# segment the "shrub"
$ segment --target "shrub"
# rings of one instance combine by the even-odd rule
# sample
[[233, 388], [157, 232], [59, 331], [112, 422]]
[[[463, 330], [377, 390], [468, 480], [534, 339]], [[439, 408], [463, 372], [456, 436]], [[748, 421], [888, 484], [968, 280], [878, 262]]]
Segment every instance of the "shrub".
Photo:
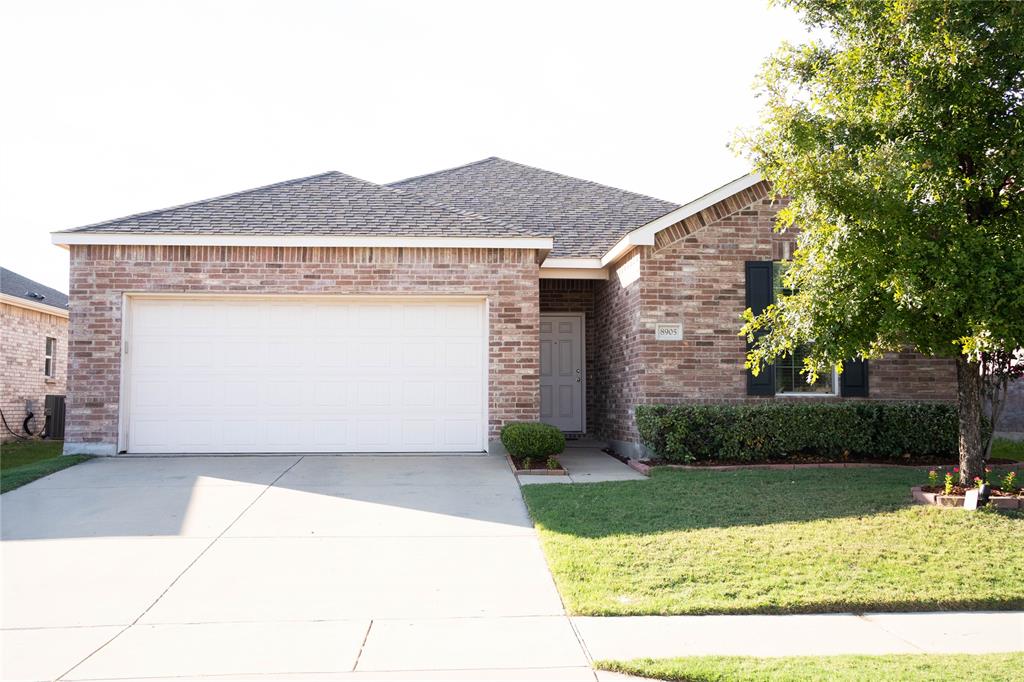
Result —
[[565, 449], [565, 438], [561, 431], [555, 427], [545, 424], [534, 422], [511, 422], [504, 425], [501, 431], [501, 442], [510, 454], [516, 457], [533, 457], [545, 459], [551, 456], [559, 454]]
[[840, 402], [818, 403], [808, 400], [738, 405], [644, 405], [636, 408], [637, 427], [643, 442], [659, 457], [671, 462], [718, 461], [751, 462], [779, 459], [792, 455], [806, 455], [839, 461], [849, 458], [888, 459], [906, 456], [955, 456], [957, 452], [958, 422], [955, 406], [944, 404]]

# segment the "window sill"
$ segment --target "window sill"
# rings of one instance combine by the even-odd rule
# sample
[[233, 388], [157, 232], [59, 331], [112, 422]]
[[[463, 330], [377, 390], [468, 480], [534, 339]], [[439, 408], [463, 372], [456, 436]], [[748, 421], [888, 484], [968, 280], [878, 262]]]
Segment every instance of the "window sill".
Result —
[[792, 397], [803, 398], [830, 398], [839, 397], [839, 393], [806, 393], [792, 392], [790, 393], [775, 393], [775, 397], [783, 397], [788, 398]]

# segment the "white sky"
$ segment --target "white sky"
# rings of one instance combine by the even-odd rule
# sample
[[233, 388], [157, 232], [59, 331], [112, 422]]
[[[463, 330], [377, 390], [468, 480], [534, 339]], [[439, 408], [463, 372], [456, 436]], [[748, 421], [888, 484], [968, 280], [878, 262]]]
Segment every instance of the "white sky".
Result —
[[766, 0], [643, 2], [397, 2], [289, 1], [201, 2], [4, 0], [0, 9], [0, 219], [1, 265], [66, 292], [68, 253], [50, 243], [50, 232], [332, 169], [379, 183], [496, 156], [683, 203], [749, 170], [726, 146], [737, 127], [753, 125], [758, 107], [751, 86], [760, 63], [782, 39], [801, 41], [805, 32], [790, 10], [766, 8]]

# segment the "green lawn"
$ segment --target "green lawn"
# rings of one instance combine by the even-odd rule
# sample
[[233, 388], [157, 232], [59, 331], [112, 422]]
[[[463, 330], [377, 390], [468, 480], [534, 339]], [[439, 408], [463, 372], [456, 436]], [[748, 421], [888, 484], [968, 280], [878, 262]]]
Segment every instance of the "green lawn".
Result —
[[868, 656], [791, 657], [769, 658], [741, 657], [694, 657], [667, 659], [641, 659], [627, 662], [601, 661], [595, 663], [596, 668], [662, 680], [694, 682], [718, 682], [748, 680], [783, 682], [833, 681], [842, 682], [880, 681], [975, 680], [1007, 681], [1020, 679], [1024, 671], [1024, 652], [978, 655], [956, 654], [937, 655], [931, 654]]
[[37, 479], [92, 458], [78, 455], [65, 457], [61, 456], [63, 441], [19, 441], [0, 445], [0, 493], [7, 492]]
[[548, 561], [567, 607], [574, 614], [597, 615], [791, 613], [1024, 608], [1024, 563], [1020, 559], [1024, 528], [1024, 513], [966, 512], [910, 504], [909, 486], [925, 482], [922, 469], [884, 468], [712, 471], [655, 469], [651, 480], [564, 486], [527, 486], [522, 491], [538, 527]]
[[1024, 462], [1024, 441], [1014, 441], [1004, 438], [995, 438], [992, 443], [991, 460], [999, 460], [1019, 462]]

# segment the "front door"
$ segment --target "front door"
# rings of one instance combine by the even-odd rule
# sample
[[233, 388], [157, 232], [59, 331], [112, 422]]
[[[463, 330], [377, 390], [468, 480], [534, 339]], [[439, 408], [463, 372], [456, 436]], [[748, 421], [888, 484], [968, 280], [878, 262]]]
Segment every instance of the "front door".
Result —
[[540, 323], [540, 361], [541, 421], [554, 426], [565, 432], [584, 432], [583, 405], [584, 385], [583, 332], [583, 315], [561, 315], [542, 315]]

